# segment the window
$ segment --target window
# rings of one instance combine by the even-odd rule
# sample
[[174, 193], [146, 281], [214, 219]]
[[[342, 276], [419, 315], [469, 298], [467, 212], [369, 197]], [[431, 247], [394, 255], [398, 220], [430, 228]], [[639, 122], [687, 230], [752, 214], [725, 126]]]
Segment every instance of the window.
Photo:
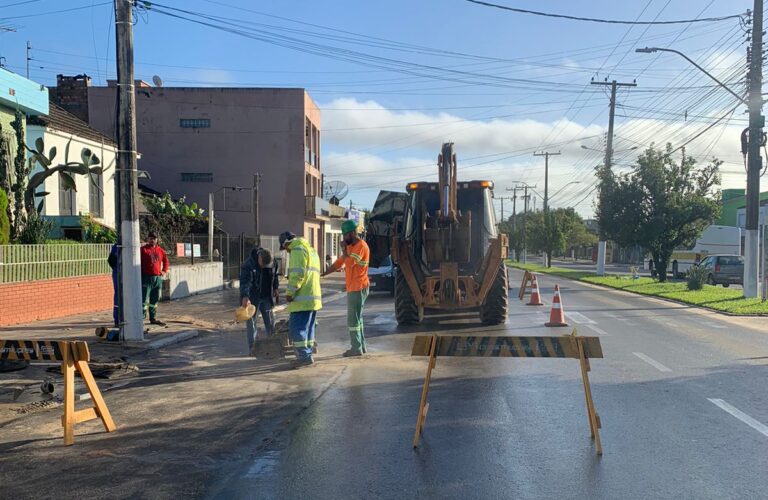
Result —
[[59, 215], [76, 215], [76, 192], [71, 189], [67, 189], [62, 175], [59, 175]]
[[103, 218], [103, 175], [99, 174], [91, 174], [89, 181], [89, 211], [92, 216], [99, 218]]
[[312, 196], [311, 182], [311, 178], [310, 174], [305, 174], [305, 195], [308, 196]]
[[211, 124], [210, 119], [187, 119], [181, 118], [179, 122], [181, 128], [191, 128], [195, 129], [202, 128], [210, 128]]
[[307, 117], [305, 120], [305, 162], [311, 165], [312, 161], [312, 124]]
[[199, 173], [181, 173], [181, 182], [192, 182], [213, 183], [213, 173], [208, 173], [201, 172]]

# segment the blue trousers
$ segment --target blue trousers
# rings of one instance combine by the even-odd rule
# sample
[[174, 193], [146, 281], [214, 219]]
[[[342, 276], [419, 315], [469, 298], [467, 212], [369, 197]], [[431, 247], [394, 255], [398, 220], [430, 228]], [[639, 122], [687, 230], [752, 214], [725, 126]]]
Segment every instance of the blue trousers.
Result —
[[259, 312], [261, 313], [265, 326], [266, 336], [269, 337], [274, 333], [274, 316], [272, 308], [272, 302], [267, 299], [263, 299], [253, 304], [257, 310], [256, 314], [245, 322], [246, 326], [246, 335], [249, 349], [249, 353], [257, 336], [257, 328], [256, 323]]
[[312, 359], [312, 352], [315, 341], [315, 327], [317, 311], [301, 311], [290, 313], [289, 320], [289, 330], [296, 352], [296, 356], [298, 360], [307, 360]]
[[115, 327], [120, 327], [119, 318], [119, 302], [118, 279], [118, 274], [116, 269], [112, 271], [113, 295], [113, 318]]

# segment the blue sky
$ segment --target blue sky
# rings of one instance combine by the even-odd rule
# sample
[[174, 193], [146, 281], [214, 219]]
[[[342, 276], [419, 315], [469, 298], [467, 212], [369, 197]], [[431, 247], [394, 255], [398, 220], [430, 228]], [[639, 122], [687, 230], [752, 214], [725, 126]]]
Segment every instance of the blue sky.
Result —
[[[649, 27], [590, 23], [517, 14], [475, 5], [463, 0], [322, 1], [162, 0], [138, 17], [134, 32], [137, 76], [148, 80], [159, 74], [167, 86], [286, 86], [307, 88], [322, 110], [324, 170], [328, 178], [347, 181], [354, 204], [370, 206], [380, 188], [399, 189], [410, 179], [434, 178], [434, 162], [442, 141], [455, 141], [462, 178], [490, 178], [496, 182], [498, 195], [518, 180], [537, 185], [537, 193], [543, 193], [543, 161], [531, 153], [543, 149], [564, 153], [550, 161], [550, 189], [552, 206], [575, 206], [585, 216], [591, 215], [594, 184], [592, 169], [600, 160], [607, 123], [608, 98], [603, 87], [589, 85], [590, 79], [637, 80], [638, 87], [619, 92], [615, 152], [616, 169], [626, 169], [639, 148], [671, 140], [677, 147], [702, 132], [685, 150], [703, 162], [714, 155], [724, 160], [724, 187], [743, 187], [745, 182], [738, 138], [745, 117], [735, 100], [673, 54], [635, 54], [636, 46], [673, 47], [686, 53], [740, 92], [744, 87], [745, 43], [739, 20]], [[114, 34], [111, 2], [100, 0], [0, 0], [0, 24], [17, 30], [0, 34], [0, 53], [10, 70], [25, 73], [25, 42], [32, 42], [31, 78], [47, 85], [55, 84], [55, 74], [88, 73], [99, 83], [114, 77]], [[566, 2], [498, 0], [510, 6], [589, 17], [648, 21], [720, 16], [746, 12], [752, 1], [660, 0]], [[163, 15], [163, 11], [247, 32], [247, 37]], [[253, 38], [291, 37], [290, 44], [302, 43], [300, 51]], [[701, 130], [725, 116], [707, 132]]]

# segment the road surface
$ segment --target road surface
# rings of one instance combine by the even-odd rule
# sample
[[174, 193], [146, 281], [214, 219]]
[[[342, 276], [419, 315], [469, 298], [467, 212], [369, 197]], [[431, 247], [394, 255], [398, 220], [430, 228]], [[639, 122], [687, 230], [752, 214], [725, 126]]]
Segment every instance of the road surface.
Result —
[[[371, 295], [364, 319], [371, 355], [365, 359], [342, 359], [339, 354], [347, 347], [344, 296], [329, 301], [320, 316], [320, 352], [317, 365], [296, 372], [243, 357], [241, 330], [195, 340], [167, 355], [166, 364], [154, 360], [135, 384], [106, 394], [120, 430], [106, 435], [94, 424], [82, 424], [74, 447], [62, 448], [57, 425], [58, 411], [41, 412], [2, 429], [0, 440], [0, 492], [14, 498], [92, 497], [293, 499], [416, 498], [762, 498], [768, 490], [768, 394], [765, 363], [768, 358], [768, 332], [762, 318], [734, 319], [680, 305], [559, 279], [568, 321], [583, 335], [600, 336], [606, 358], [592, 360], [592, 390], [602, 424], [603, 457], [597, 457], [590, 436], [577, 360], [439, 358], [430, 390], [430, 408], [420, 449], [411, 446], [426, 360], [409, 356], [415, 332], [495, 335], [562, 335], [572, 330], [543, 328], [550, 307], [530, 307], [512, 298], [507, 325], [480, 327], [473, 313], [430, 317], [419, 327], [398, 329], [388, 295]], [[542, 292], [548, 305], [555, 280], [541, 275]], [[519, 283], [520, 273], [511, 272], [514, 284]]]

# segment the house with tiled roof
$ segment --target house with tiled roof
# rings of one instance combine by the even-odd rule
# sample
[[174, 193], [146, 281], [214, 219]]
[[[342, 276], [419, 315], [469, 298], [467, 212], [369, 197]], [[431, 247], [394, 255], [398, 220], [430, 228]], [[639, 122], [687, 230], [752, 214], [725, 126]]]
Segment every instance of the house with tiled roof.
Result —
[[[38, 191], [48, 192], [46, 196], [39, 198], [43, 200], [41, 214], [55, 223], [53, 236], [74, 239], [82, 239], [81, 216], [90, 215], [99, 223], [110, 228], [115, 229], [115, 175], [117, 146], [113, 139], [96, 130], [79, 118], [51, 102], [48, 114], [28, 118], [27, 126], [27, 145], [34, 150], [37, 139], [43, 139], [46, 155], [55, 146], [56, 154], [52, 162], [53, 166], [74, 161], [80, 161], [82, 151], [87, 148], [98, 157], [103, 170], [101, 174], [71, 175], [75, 183], [75, 189], [65, 182], [61, 175], [55, 174], [47, 178], [44, 185]], [[32, 174], [43, 167], [38, 164]]]

